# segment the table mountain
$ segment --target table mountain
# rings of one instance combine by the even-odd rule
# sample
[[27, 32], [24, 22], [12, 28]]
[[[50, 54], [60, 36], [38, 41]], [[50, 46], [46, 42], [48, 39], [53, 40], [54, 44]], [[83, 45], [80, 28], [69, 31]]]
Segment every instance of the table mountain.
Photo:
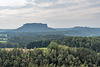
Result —
[[36, 23], [26, 23], [28, 24], [24, 24], [21, 28], [20, 26], [19, 28], [12, 31], [13, 32], [44, 32], [53, 31], [55, 29], [51, 28], [50, 28], [46, 25], [48, 24]]

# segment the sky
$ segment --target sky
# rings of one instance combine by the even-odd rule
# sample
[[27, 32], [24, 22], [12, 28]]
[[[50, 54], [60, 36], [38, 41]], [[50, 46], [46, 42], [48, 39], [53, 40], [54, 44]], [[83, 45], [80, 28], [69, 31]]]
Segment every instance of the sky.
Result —
[[100, 29], [100, 0], [0, 0], [0, 29], [14, 29], [19, 27], [26, 23], [44, 23], [48, 24], [49, 27], [56, 28], [69, 28], [77, 26], [90, 27], [99, 27]]

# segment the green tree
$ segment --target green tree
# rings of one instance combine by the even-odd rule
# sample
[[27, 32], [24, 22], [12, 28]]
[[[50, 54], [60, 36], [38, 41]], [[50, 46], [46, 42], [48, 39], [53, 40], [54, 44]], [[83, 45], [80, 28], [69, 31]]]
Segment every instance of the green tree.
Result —
[[48, 46], [48, 48], [58, 50], [58, 44], [57, 43], [52, 41]]

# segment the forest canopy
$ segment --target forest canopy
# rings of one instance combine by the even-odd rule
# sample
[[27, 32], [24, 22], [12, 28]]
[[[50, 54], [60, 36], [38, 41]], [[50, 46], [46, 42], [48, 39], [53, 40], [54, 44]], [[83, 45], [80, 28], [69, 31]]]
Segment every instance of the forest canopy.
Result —
[[[22, 42], [15, 41], [17, 40], [15, 39], [20, 40], [24, 38], [28, 38], [26, 37], [24, 37], [20, 36], [22, 37], [18, 36], [20, 37], [15, 37], [11, 39], [7, 39], [10, 40], [6, 43], [0, 43], [0, 48], [1, 46], [0, 53], [0, 67], [100, 67], [100, 37], [77, 37], [65, 36], [67, 37], [55, 36], [54, 39], [52, 35], [50, 39], [48, 36], [39, 36], [39, 39], [37, 36], [36, 38], [32, 37], [27, 37], [30, 38], [31, 42], [27, 43], [25, 42], [29, 39], [26, 39]], [[10, 50], [6, 50], [6, 48], [14, 48]], [[37, 38], [39, 40], [33, 40]]]

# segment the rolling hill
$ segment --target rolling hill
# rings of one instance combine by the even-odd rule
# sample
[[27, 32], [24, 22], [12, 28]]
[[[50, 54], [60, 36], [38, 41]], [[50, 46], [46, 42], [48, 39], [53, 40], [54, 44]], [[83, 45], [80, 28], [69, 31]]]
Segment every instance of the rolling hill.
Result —
[[29, 23], [25, 24], [22, 26], [16, 29], [8, 29], [10, 30], [4, 29], [0, 29], [0, 33], [2, 34], [6, 34], [9, 36], [7, 37], [16, 36], [34, 36], [49, 35], [59, 35], [74, 36], [100, 36], [100, 28], [95, 28], [85, 27], [81, 27], [67, 28], [51, 28], [46, 25], [48, 24], [36, 23]]
[[20, 27], [17, 29], [10, 31], [13, 32], [43, 32], [54, 31], [54, 29], [52, 28], [50, 28], [46, 25], [48, 24], [36, 23], [28, 23], [26, 24], [25, 24], [21, 27]]

